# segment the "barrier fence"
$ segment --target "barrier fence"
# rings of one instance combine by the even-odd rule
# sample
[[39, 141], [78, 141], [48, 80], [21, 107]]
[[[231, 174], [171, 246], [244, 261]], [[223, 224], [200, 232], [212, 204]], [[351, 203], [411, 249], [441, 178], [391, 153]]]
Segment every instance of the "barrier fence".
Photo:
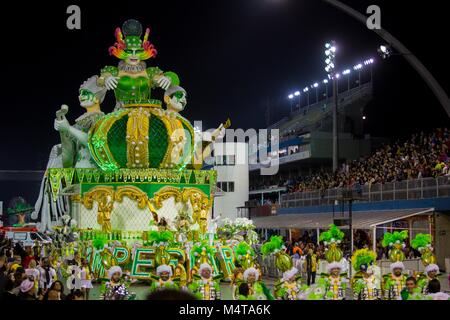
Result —
[[[358, 185], [353, 187], [354, 194], [365, 199], [355, 201], [357, 202], [374, 202], [394, 200], [403, 200], [424, 199], [446, 197], [450, 196], [450, 176], [442, 176], [442, 177], [400, 181], [401, 182], [391, 182], [382, 184], [364, 185], [362, 186]], [[300, 192], [285, 194], [281, 196], [281, 207], [285, 208], [296, 207], [303, 207], [321, 205], [333, 205], [337, 199], [343, 196], [343, 192], [348, 191], [350, 188], [334, 188], [332, 189]]]

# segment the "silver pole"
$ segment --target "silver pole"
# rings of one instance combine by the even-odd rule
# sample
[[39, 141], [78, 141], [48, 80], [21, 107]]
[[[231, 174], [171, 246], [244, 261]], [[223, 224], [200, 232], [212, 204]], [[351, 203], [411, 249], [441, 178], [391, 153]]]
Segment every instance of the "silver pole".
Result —
[[333, 171], [336, 171], [338, 167], [338, 116], [337, 112], [338, 108], [338, 80], [335, 76], [333, 79], [333, 106], [332, 110], [333, 122], [333, 157], [332, 155], [333, 161]]
[[[372, 29], [376, 33], [395, 49], [399, 53], [400, 53], [421, 76], [428, 85], [450, 118], [450, 100], [446, 93], [442, 87], [428, 70], [415, 55], [414, 55], [397, 39], [384, 29], [380, 27], [380, 29]], [[367, 21], [367, 17], [359, 12], [337, 0], [322, 0], [325, 2], [346, 13], [366, 25]]]

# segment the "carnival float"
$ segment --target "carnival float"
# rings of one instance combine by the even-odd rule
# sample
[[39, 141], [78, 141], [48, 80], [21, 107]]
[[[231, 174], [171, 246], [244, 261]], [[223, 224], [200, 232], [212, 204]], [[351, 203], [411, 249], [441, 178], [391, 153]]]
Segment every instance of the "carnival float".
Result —
[[[144, 31], [140, 22], [131, 19], [115, 30], [115, 44], [109, 48], [109, 54], [119, 59], [118, 65], [105, 66], [81, 84], [77, 95], [83, 112], [71, 125], [66, 117], [70, 107], [64, 105], [57, 111], [54, 126], [60, 135], [61, 142], [53, 147], [32, 217], [41, 231], [59, 235], [50, 250], [55, 259], [63, 260], [77, 252], [89, 258], [92, 270], [98, 277], [105, 277], [112, 266], [121, 266], [131, 278], [151, 280], [159, 266], [171, 266], [173, 275], [184, 285], [198, 270], [203, 263], [210, 264], [214, 276], [221, 275], [226, 278], [232, 274], [235, 260], [233, 247], [238, 243], [248, 239], [250, 243], [257, 241], [250, 221], [225, 222], [220, 229], [221, 237], [217, 236], [217, 219], [210, 219], [216, 183], [216, 171], [202, 170], [204, 150], [219, 137], [230, 124], [229, 120], [208, 134], [195, 129], [187, 118], [180, 115], [187, 105], [187, 92], [180, 84], [180, 79], [176, 73], [148, 65], [146, 61], [156, 56], [157, 51], [149, 39], [150, 29]], [[106, 95], [113, 93], [116, 101], [114, 106], [102, 106]], [[163, 96], [162, 100], [155, 98], [158, 94]]]

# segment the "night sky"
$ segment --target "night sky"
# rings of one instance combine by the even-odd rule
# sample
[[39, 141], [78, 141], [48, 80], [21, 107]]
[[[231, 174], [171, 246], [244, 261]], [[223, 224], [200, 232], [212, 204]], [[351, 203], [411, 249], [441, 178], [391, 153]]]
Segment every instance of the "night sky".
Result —
[[[376, 53], [377, 46], [383, 43], [381, 38], [361, 24], [318, 0], [165, 0], [161, 1], [124, 1], [122, 6], [109, 2], [93, 1], [38, 1], [26, 5], [18, 2], [3, 9], [3, 14], [13, 17], [14, 21], [1, 19], [2, 41], [2, 114], [0, 122], [0, 170], [20, 169], [44, 170], [52, 144], [59, 143], [59, 135], [53, 128], [54, 112], [64, 103], [69, 105], [71, 122], [82, 113], [77, 98], [79, 85], [88, 77], [98, 73], [104, 65], [117, 65], [118, 59], [108, 55], [108, 48], [115, 42], [114, 30], [130, 17], [140, 20], [144, 27], [151, 27], [150, 39], [158, 51], [157, 58], [146, 61], [148, 65], [155, 65], [166, 71], [176, 71], [189, 94], [187, 108], [183, 114], [190, 120], [203, 120], [206, 128], [216, 126], [230, 117], [234, 128], [262, 128], [266, 126], [265, 111], [269, 103], [273, 120], [279, 118], [289, 110], [288, 94], [325, 77], [323, 58], [323, 44], [330, 39], [337, 40], [339, 47], [338, 59], [341, 66], [351, 66], [370, 56], [377, 59], [374, 67], [375, 87], [374, 99], [367, 109], [367, 131], [373, 135], [389, 137], [403, 136], [419, 130], [448, 125], [449, 119], [426, 85], [402, 57], [395, 56], [384, 62]], [[445, 47], [448, 36], [447, 14], [442, 1], [427, 1], [427, 7], [412, 1], [357, 1], [343, 1], [363, 13], [370, 4], [379, 4], [382, 10], [382, 26], [404, 43], [429, 69], [448, 92], [449, 84], [448, 52]], [[82, 12], [82, 30], [68, 30], [66, 26], [66, 7], [71, 4], [79, 4]], [[106, 112], [113, 109], [112, 91], [102, 107]]]

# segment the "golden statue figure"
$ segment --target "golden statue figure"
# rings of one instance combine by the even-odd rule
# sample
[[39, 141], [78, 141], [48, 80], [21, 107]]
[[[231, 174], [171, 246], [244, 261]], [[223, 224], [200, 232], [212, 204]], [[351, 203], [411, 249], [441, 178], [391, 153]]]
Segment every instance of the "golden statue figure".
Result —
[[201, 209], [199, 213], [198, 219], [198, 223], [200, 227], [200, 231], [203, 235], [207, 233], [208, 216], [209, 206], [209, 200], [204, 198], [201, 204]]
[[110, 197], [105, 195], [106, 196], [102, 197], [98, 203], [98, 212], [97, 221], [102, 227], [102, 231], [106, 233], [111, 233], [112, 231], [111, 220], [111, 213], [113, 209], [114, 203], [111, 199]]

